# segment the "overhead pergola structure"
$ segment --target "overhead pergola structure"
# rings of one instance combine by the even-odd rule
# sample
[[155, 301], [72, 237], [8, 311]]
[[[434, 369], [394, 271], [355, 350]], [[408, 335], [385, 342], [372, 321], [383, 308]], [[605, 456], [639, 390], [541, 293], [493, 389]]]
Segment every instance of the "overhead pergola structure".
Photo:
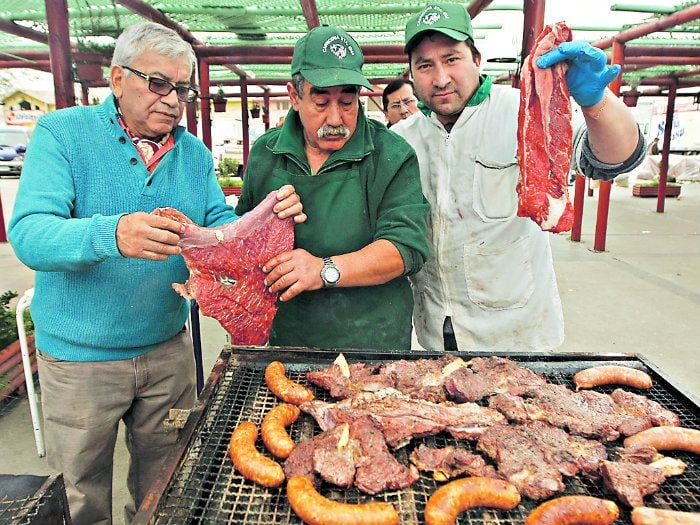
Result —
[[[358, 40], [366, 57], [364, 72], [373, 84], [382, 85], [399, 76], [408, 74], [407, 61], [403, 51], [403, 30], [407, 17], [426, 6], [425, 0], [289, 0], [187, 0], [1, 0], [0, 5], [0, 69], [21, 67], [53, 72], [57, 108], [75, 105], [74, 80], [82, 85], [82, 103], [88, 104], [88, 88], [107, 85], [101, 74], [96, 81], [82, 71], [108, 68], [115, 39], [125, 27], [146, 19], [171, 27], [193, 46], [198, 57], [202, 140], [211, 150], [210, 85], [238, 87], [237, 92], [225, 93], [225, 97], [241, 97], [244, 163], [248, 154], [248, 96], [263, 97], [265, 127], [269, 127], [269, 102], [272, 97], [287, 95], [283, 87], [289, 78], [289, 66], [295, 41], [310, 29], [321, 24], [332, 24], [344, 28]], [[603, 49], [613, 48], [612, 61], [624, 64], [623, 74], [614, 91], [620, 95], [620, 85], [630, 86], [632, 94], [664, 96], [680, 87], [699, 85], [700, 7], [698, 1], [673, 3], [666, 0], [664, 5], [615, 4], [611, 10], [644, 13], [644, 23], [619, 27], [577, 26], [574, 19], [569, 22], [577, 37], [585, 39], [587, 34], [606, 32], [611, 36], [594, 44]], [[478, 15], [485, 11], [514, 11], [523, 13], [521, 58], [527, 55], [544, 24], [545, 0], [473, 0], [462, 2], [473, 17], [476, 43], [504, 29], [501, 23], [481, 24]], [[609, 187], [600, 191], [598, 222], [596, 230], [596, 250], [603, 251], [609, 198]], [[482, 69], [489, 74], [517, 85], [517, 71], [505, 64], [482, 64]], [[188, 130], [197, 135], [197, 109], [193, 103], [188, 105], [187, 118]]]

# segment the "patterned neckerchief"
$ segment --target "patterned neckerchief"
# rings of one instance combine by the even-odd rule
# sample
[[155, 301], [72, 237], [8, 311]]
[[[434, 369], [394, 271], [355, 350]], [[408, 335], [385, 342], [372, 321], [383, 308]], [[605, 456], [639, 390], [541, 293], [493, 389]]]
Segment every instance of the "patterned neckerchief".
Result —
[[171, 133], [167, 133], [156, 140], [140, 137], [132, 132], [128, 127], [118, 105], [117, 104], [118, 120], [121, 126], [135, 146], [149, 173], [153, 172], [161, 159], [165, 154], [174, 147], [174, 140]]

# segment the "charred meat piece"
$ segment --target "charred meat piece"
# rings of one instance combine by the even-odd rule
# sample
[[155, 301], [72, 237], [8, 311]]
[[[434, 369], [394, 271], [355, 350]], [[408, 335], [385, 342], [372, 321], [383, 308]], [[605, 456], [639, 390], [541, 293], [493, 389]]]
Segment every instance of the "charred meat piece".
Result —
[[438, 404], [419, 399], [413, 399], [393, 389], [386, 389], [375, 393], [365, 392], [336, 403], [327, 403], [316, 400], [299, 405], [301, 410], [312, 415], [322, 429], [326, 430], [343, 423], [351, 423], [358, 418], [368, 415], [372, 416], [379, 424], [386, 441], [392, 448], [398, 448], [408, 443], [414, 437], [433, 435], [446, 430], [455, 437], [465, 439], [476, 439], [487, 427], [505, 423], [507, 419], [497, 411], [471, 403], [456, 404], [448, 403]]
[[649, 465], [637, 463], [602, 461], [600, 471], [606, 488], [615, 493], [620, 502], [630, 507], [644, 506], [644, 496], [656, 493], [666, 478], [662, 469]]
[[547, 384], [537, 388], [528, 390], [521, 396], [509, 394], [498, 394], [490, 399], [489, 406], [504, 414], [509, 420], [522, 423], [528, 420], [545, 421], [553, 425], [566, 429], [572, 434], [611, 441], [617, 439], [621, 434], [628, 435], [642, 429], [657, 425], [679, 425], [678, 416], [645, 397], [618, 389], [610, 395], [593, 391], [585, 391], [575, 392], [562, 385]]
[[403, 489], [414, 483], [419, 477], [418, 470], [413, 465], [405, 466], [398, 462], [390, 452], [376, 423], [368, 415], [355, 421], [350, 425], [340, 425], [313, 438], [300, 443], [292, 452], [284, 465], [285, 474], [288, 479], [295, 475], [300, 475], [310, 479], [317, 487], [320, 479], [338, 486], [347, 487], [354, 485], [360, 490], [369, 494], [375, 494], [388, 489]]
[[445, 382], [445, 387], [451, 399], [460, 402], [474, 402], [492, 394], [508, 392], [516, 395], [525, 390], [530, 390], [546, 383], [545, 378], [509, 359], [497, 357], [486, 357], [469, 360], [470, 368], [459, 368], [450, 375]]
[[496, 462], [499, 475], [515, 485], [521, 494], [535, 500], [545, 499], [565, 489], [561, 475], [573, 476], [582, 470], [587, 471], [593, 470], [603, 460], [607, 458], [605, 447], [599, 442], [569, 435], [563, 430], [540, 421], [531, 421], [520, 425], [515, 424], [495, 426], [485, 430], [479, 439], [477, 449], [485, 453]]
[[307, 372], [307, 381], [327, 390], [334, 399], [344, 399], [361, 392], [374, 392], [387, 388], [392, 388], [412, 397], [439, 402], [446, 399], [443, 385], [447, 376], [456, 369], [466, 367], [466, 363], [459, 358], [449, 355], [435, 359], [402, 360], [376, 365], [356, 363], [344, 367], [336, 363], [322, 370]]
[[443, 448], [433, 448], [422, 444], [411, 453], [409, 459], [419, 470], [432, 472], [435, 479], [442, 481], [467, 473], [469, 476], [480, 477], [499, 478], [496, 469], [491, 465], [487, 464], [481, 456], [470, 453], [463, 449], [447, 446]]

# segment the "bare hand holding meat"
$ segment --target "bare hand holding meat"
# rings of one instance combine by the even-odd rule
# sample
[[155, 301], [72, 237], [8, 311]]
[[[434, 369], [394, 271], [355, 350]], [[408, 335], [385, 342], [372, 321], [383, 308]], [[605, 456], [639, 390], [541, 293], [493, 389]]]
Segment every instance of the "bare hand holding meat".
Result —
[[178, 245], [180, 237], [185, 228], [179, 221], [168, 218], [142, 212], [137, 212], [120, 217], [116, 232], [117, 247], [124, 257], [140, 258], [159, 261], [165, 260], [169, 256], [181, 253], [181, 249]]
[[[152, 213], [180, 222], [184, 226], [179, 245], [191, 276], [185, 284], [173, 284], [174, 289], [184, 297], [197, 300], [203, 314], [217, 319], [230, 335], [234, 344], [262, 345], [267, 342], [273, 319], [277, 309], [275, 304], [277, 297], [266, 288], [264, 282], [263, 264], [275, 255], [292, 249], [294, 241], [294, 219], [289, 217], [282, 220], [273, 212], [274, 208], [281, 205], [277, 192], [272, 192], [256, 208], [237, 221], [223, 226], [208, 228], [198, 226], [180, 212], [172, 208], [159, 208]], [[293, 205], [288, 210], [298, 208]]]

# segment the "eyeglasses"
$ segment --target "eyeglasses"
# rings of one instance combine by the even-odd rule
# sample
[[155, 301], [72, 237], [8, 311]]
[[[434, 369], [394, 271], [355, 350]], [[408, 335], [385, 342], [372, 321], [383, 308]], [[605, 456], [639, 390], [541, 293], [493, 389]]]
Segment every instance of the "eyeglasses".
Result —
[[407, 98], [402, 100], [394, 102], [390, 104], [389, 105], [389, 109], [392, 109], [397, 110], [401, 108], [401, 106], [411, 107], [413, 105], [417, 103], [417, 99], [413, 98]]
[[174, 90], [179, 101], [184, 102], [193, 102], [197, 97], [199, 93], [196, 89], [186, 86], [178, 86], [164, 79], [146, 74], [131, 67], [122, 65], [121, 67], [133, 73], [143, 79], [148, 81], [148, 87], [150, 91], [161, 96], [167, 96]]

